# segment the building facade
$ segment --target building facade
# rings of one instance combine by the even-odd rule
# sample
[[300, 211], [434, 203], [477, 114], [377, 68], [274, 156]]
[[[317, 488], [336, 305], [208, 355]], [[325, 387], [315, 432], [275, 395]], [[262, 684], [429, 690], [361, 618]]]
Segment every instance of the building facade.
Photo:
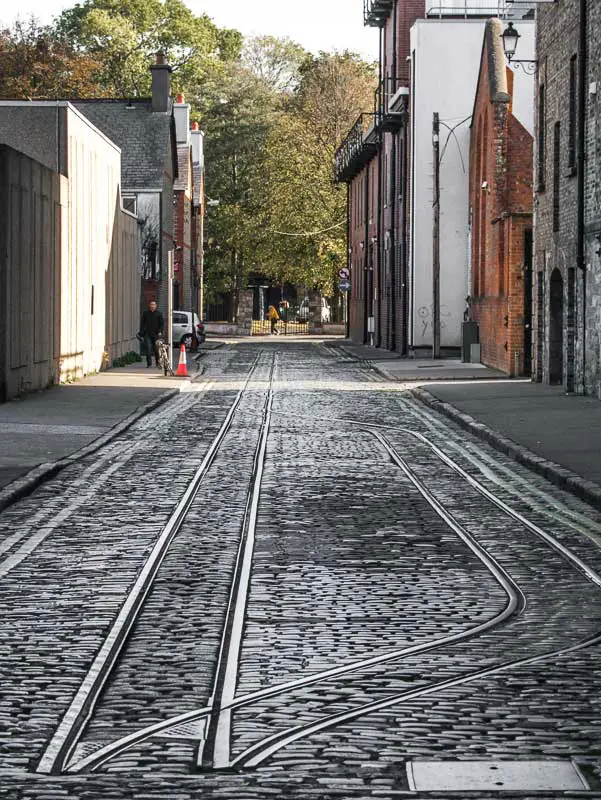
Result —
[[447, 204], [441, 214], [441, 322], [443, 347], [459, 347], [468, 286], [468, 190], [469, 124], [478, 72], [480, 47], [485, 18], [510, 13], [521, 18], [532, 11], [521, 2], [517, 10], [504, 0], [364, 0], [364, 22], [380, 30], [379, 84], [373, 109], [360, 116], [336, 153], [335, 172], [337, 180], [348, 185], [348, 266], [352, 275], [349, 303], [349, 335], [355, 340], [411, 355], [433, 345], [433, 242], [432, 183], [434, 174], [432, 136], [433, 111], [437, 111], [449, 129], [464, 121], [463, 127], [455, 128], [441, 164], [441, 204]]
[[[136, 261], [136, 219], [121, 208], [121, 151], [77, 109], [67, 101], [0, 101], [0, 141], [27, 158], [10, 157], [8, 174], [17, 177], [2, 184], [3, 205], [8, 215], [3, 220], [5, 245], [2, 249], [2, 266], [7, 282], [3, 280], [10, 309], [5, 342], [9, 355], [4, 358], [6, 398], [26, 389], [40, 388], [49, 383], [76, 379], [101, 368], [112, 358], [135, 349], [139, 310], [139, 278]], [[47, 170], [58, 184], [58, 199], [48, 188]], [[49, 203], [55, 205], [55, 220], [49, 215]], [[50, 267], [58, 252], [58, 272]]]
[[407, 125], [410, 72], [408, 61], [410, 54], [410, 29], [415, 19], [424, 14], [425, 0], [366, 0], [364, 4], [364, 24], [379, 28], [380, 43], [379, 78], [373, 110], [361, 115], [343, 142], [336, 155], [336, 178], [348, 185], [348, 207], [349, 265], [351, 276], [349, 303], [349, 334], [354, 340], [405, 353], [408, 345], [407, 326], [408, 287], [407, 278], [407, 197], [409, 130]]
[[121, 175], [124, 206], [138, 218], [138, 237], [139, 269], [141, 277], [141, 304], [144, 308], [150, 299], [156, 299], [165, 313], [169, 304], [169, 266], [174, 257], [174, 184], [178, 177], [178, 160], [175, 121], [170, 93], [170, 79], [171, 67], [165, 63], [162, 54], [157, 54], [157, 63], [150, 67], [152, 75], [152, 97], [143, 99], [87, 100], [74, 102], [75, 106], [121, 149]]
[[539, 381], [562, 385], [567, 392], [582, 392], [601, 398], [601, 179], [599, 130], [601, 123], [599, 94], [601, 90], [601, 8], [591, 0], [558, 0], [553, 4], [539, 8], [537, 20], [538, 91], [537, 106], [537, 132], [535, 142], [535, 229], [534, 378]]
[[[531, 370], [532, 298], [532, 265], [533, 127], [534, 75], [514, 72], [506, 63], [501, 36], [505, 25], [497, 18], [486, 22], [476, 97], [470, 130], [470, 178], [469, 201], [470, 227], [470, 318], [478, 323], [482, 363], [512, 375], [529, 375]], [[533, 23], [520, 25], [522, 40], [520, 56], [533, 55], [526, 42], [533, 46], [533, 36], [526, 33]]]

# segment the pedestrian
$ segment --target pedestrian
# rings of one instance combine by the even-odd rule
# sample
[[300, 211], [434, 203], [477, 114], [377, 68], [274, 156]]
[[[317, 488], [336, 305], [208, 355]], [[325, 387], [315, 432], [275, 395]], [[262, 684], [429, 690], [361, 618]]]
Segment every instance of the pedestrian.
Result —
[[158, 309], [157, 304], [154, 300], [149, 303], [148, 308], [142, 314], [140, 325], [140, 334], [143, 339], [146, 353], [147, 367], [152, 367], [152, 357], [154, 354], [155, 362], [158, 367], [158, 355], [156, 347], [157, 338], [163, 338], [164, 326], [164, 319], [162, 314]]
[[271, 328], [270, 335], [278, 335], [277, 323], [279, 319], [278, 313], [276, 309], [273, 305], [269, 305], [268, 309], [267, 316], [271, 324]]

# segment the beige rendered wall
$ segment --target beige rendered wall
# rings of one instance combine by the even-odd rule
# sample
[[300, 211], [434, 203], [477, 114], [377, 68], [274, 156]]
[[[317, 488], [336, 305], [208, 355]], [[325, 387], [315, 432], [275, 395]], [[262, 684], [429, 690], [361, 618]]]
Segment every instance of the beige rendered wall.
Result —
[[114, 230], [119, 221], [120, 150], [93, 126], [82, 114], [69, 105], [67, 116], [67, 178], [61, 178], [62, 233], [61, 284], [60, 381], [73, 380], [102, 368], [107, 332], [110, 328], [107, 319], [107, 285], [115, 243]]

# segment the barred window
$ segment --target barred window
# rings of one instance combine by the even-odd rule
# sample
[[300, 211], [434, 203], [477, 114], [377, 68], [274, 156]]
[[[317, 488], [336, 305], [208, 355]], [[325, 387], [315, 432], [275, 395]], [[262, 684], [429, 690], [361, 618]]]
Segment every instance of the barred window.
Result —
[[568, 143], [568, 166], [573, 173], [576, 168], [576, 150], [577, 128], [577, 56], [573, 55], [570, 60], [569, 89], [569, 120]]
[[542, 192], [545, 188], [545, 182], [546, 160], [545, 156], [546, 138], [546, 88], [544, 83], [539, 86], [538, 119], [538, 141], [537, 164], [537, 191]]
[[554, 130], [554, 152], [553, 195], [553, 231], [559, 231], [560, 227], [560, 171], [561, 161], [560, 157], [561, 151], [561, 135], [560, 122], [556, 122]]

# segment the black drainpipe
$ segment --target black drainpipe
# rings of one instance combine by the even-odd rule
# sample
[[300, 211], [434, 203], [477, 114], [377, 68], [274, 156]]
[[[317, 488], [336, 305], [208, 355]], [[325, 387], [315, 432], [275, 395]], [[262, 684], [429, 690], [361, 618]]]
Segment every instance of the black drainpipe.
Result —
[[382, 286], [382, 255], [383, 251], [382, 244], [382, 219], [383, 157], [384, 135], [380, 128], [382, 106], [383, 68], [384, 49], [383, 47], [385, 26], [381, 26], [380, 30], [379, 45], [379, 84], [377, 98], [377, 105], [375, 121], [377, 127], [378, 153], [377, 216], [375, 252], [377, 263], [377, 282], [378, 286], [377, 297], [377, 329], [374, 334], [374, 345], [380, 348], [382, 341], [382, 316], [381, 312], [383, 299]]
[[369, 201], [370, 197], [369, 188], [369, 168], [370, 166], [369, 161], [364, 168], [365, 174], [364, 207], [365, 228], [364, 247], [363, 245], [364, 255], [364, 328], [363, 343], [368, 344], [368, 319], [371, 303], [368, 297], [369, 279], [368, 281], [369, 259]]
[[[396, 350], [396, 301], [397, 283], [396, 279], [397, 271], [396, 230], [397, 201], [398, 189], [396, 181], [397, 173], [397, 155], [398, 131], [394, 132], [392, 139], [391, 163], [390, 169], [392, 184], [392, 196], [390, 238], [391, 266], [391, 293], [390, 318], [389, 322], [390, 336], [389, 346], [392, 351]], [[392, 86], [390, 90], [391, 94], [395, 93], [398, 89], [397, 72], [397, 44], [398, 2], [395, 0], [393, 22], [393, 41]]]
[[578, 127], [577, 182], [577, 265], [582, 272], [583, 299], [582, 322], [582, 380], [583, 390], [585, 390], [586, 352], [587, 296], [587, 276], [585, 243], [584, 239], [585, 231], [585, 182], [586, 102], [587, 44], [587, 0], [580, 0], [579, 41]]
[[353, 277], [352, 268], [351, 241], [351, 183], [349, 180], [346, 185], [347, 187], [347, 216], [346, 233], [347, 255], [346, 262], [350, 277], [351, 289], [347, 292], [343, 294], [344, 302], [346, 305], [346, 314], [345, 337], [350, 339], [350, 306], [352, 295], [352, 282]]

